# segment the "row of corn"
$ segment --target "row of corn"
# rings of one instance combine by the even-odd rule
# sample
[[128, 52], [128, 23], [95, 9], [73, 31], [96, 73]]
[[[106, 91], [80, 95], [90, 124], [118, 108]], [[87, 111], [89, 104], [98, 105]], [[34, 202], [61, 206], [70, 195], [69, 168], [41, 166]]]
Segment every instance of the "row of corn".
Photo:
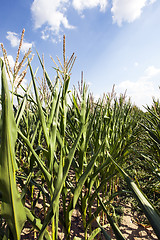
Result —
[[[65, 239], [78, 239], [76, 234], [72, 233], [72, 216], [75, 209], [80, 214], [83, 228], [84, 238], [89, 240], [101, 238], [102, 234], [104, 239], [112, 239], [105, 229], [106, 225], [110, 225], [117, 239], [125, 239], [119, 228], [113, 203], [122, 196], [133, 196], [138, 202], [157, 236], [160, 237], [160, 215], [156, 209], [143, 192], [138, 184], [127, 173], [132, 167], [130, 159], [136, 151], [136, 145], [142, 130], [146, 134], [146, 138], [141, 143], [148, 141], [148, 152], [152, 149], [154, 156], [139, 152], [155, 177], [160, 178], [159, 157], [160, 132], [159, 125], [159, 117], [156, 111], [148, 107], [148, 112], [146, 124], [138, 122], [140, 111], [122, 96], [116, 98], [113, 92], [96, 101], [88, 91], [87, 87], [83, 81], [71, 92], [69, 91], [70, 75], [75, 59], [74, 53], [68, 61], [65, 57], [65, 38], [63, 45], [63, 65], [59, 59], [55, 69], [57, 74], [53, 84], [44, 67], [44, 60], [37, 54], [43, 73], [43, 79], [37, 88], [37, 70], [33, 70], [31, 66], [31, 59], [26, 56], [31, 82], [26, 90], [20, 82], [18, 86], [22, 88], [24, 94], [19, 94], [15, 85], [17, 77], [15, 67], [12, 77], [12, 89], [10, 94], [5, 68], [8, 62], [0, 60], [1, 68], [1, 108], [0, 137], [1, 142], [0, 157], [0, 239], [20, 240], [25, 225], [29, 222], [33, 228], [33, 239], [58, 239], [60, 226]], [[121, 186], [121, 178], [126, 184], [125, 188]]]

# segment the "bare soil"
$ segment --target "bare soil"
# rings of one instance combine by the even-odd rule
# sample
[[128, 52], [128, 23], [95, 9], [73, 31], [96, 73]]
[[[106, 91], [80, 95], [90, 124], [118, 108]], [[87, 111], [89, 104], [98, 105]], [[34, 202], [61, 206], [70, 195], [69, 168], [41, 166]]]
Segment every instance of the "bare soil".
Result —
[[[134, 217], [134, 215], [131, 210], [131, 205], [128, 203], [124, 208], [124, 214], [121, 220], [120, 227], [121, 232], [122, 232], [124, 237], [128, 240], [156, 240], [158, 239], [153, 230], [151, 226], [144, 226], [136, 221]], [[74, 210], [72, 217], [71, 236], [71, 240], [75, 237], [75, 236], [80, 238], [78, 239], [84, 240], [84, 230], [82, 225], [82, 221], [80, 213], [78, 210]], [[37, 239], [37, 234], [35, 230], [34, 232], [30, 224], [27, 224], [23, 230], [21, 238], [21, 240], [33, 239]], [[111, 236], [112, 240], [116, 240], [116, 239], [108, 223], [105, 229], [110, 236]], [[61, 240], [65, 240], [64, 232], [63, 234], [60, 226], [59, 228], [59, 234], [58, 239]], [[97, 235], [95, 239], [103, 240], [105, 239], [103, 235], [99, 234], [100, 235]], [[94, 226], [94, 228], [98, 227], [95, 222]]]
[[[134, 213], [130, 202], [122, 200], [117, 205], [122, 206], [123, 210], [123, 214], [121, 217], [119, 226], [122, 233], [126, 240], [158, 240], [158, 239], [153, 230], [151, 226], [147, 226], [140, 223], [141, 222], [137, 220], [137, 212]], [[77, 208], [73, 212], [72, 216], [71, 235], [71, 240], [73, 240], [75, 236], [76, 237], [80, 239], [78, 240], [83, 240], [85, 239], [84, 234], [84, 229], [83, 227], [81, 214]], [[37, 239], [39, 233], [35, 230], [33, 230], [32, 226], [27, 222], [25, 225], [21, 235], [21, 240], [27, 240]], [[37, 202], [35, 207], [36, 215], [40, 217], [40, 219], [43, 219], [43, 207], [42, 198], [40, 197]], [[108, 224], [107, 219], [105, 219], [105, 225], [106, 227], [104, 228], [111, 237], [112, 240], [116, 240], [115, 236], [111, 228], [109, 222]], [[65, 238], [61, 224], [59, 227], [58, 240], [65, 240]], [[101, 234], [97, 235], [95, 239], [100, 240], [105, 240], [104, 236], [100, 233]], [[98, 227], [97, 223], [93, 221], [92, 226], [93, 230]], [[30, 202], [29, 198], [26, 202], [26, 207], [31, 208]], [[51, 227], [49, 226], [47, 230], [51, 233]], [[94, 213], [95, 206], [93, 206], [93, 211]], [[73, 174], [70, 175], [73, 177]], [[61, 211], [60, 209], [60, 213], [61, 215]]]
[[[120, 224], [120, 229], [122, 232], [125, 238], [131, 240], [147, 240], [145, 239], [153, 240], [151, 239], [156, 240], [158, 239], [156, 235], [155, 235], [153, 230], [151, 226], [146, 227], [136, 221], [133, 216], [131, 209], [131, 206], [128, 204], [124, 209], [124, 215], [122, 219], [121, 226]], [[113, 237], [112, 239], [117, 239]]]

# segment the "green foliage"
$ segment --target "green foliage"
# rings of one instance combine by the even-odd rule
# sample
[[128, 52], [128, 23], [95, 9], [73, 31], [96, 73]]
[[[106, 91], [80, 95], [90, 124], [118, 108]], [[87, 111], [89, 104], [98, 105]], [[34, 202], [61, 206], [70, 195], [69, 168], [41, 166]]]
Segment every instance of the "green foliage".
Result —
[[17, 189], [16, 182], [15, 173], [17, 169], [17, 164], [15, 160], [15, 153], [14, 149], [17, 136], [17, 130], [15, 120], [13, 115], [12, 106], [10, 101], [10, 97], [8, 88], [6, 74], [5, 76], [4, 64], [0, 58], [1, 70], [1, 74], [2, 92], [1, 96], [2, 102], [2, 114], [1, 118], [2, 124], [1, 138], [2, 142], [1, 141], [0, 158], [0, 191], [2, 196], [1, 215], [8, 222], [7, 233], [8, 237], [12, 239], [20, 239], [20, 234], [26, 219], [26, 215]]
[[[27, 65], [30, 71], [31, 81], [28, 88], [24, 89], [24, 96], [12, 92], [12, 104], [2, 61], [1, 59], [1, 76], [2, 88], [1, 101], [2, 111], [1, 118], [0, 185], [1, 227], [0, 234], [8, 239], [19, 239], [24, 223], [30, 222], [37, 233], [37, 239], [58, 239], [58, 227], [61, 226], [65, 235], [65, 239], [71, 239], [72, 216], [75, 209], [80, 212], [85, 235], [85, 239], [91, 240], [98, 236], [101, 232], [106, 239], [111, 239], [105, 229], [106, 217], [118, 239], [124, 239], [118, 227], [115, 206], [116, 198], [122, 195], [134, 194], [143, 211], [147, 216], [157, 235], [159, 231], [157, 224], [159, 220], [159, 214], [155, 209], [154, 202], [150, 203], [142, 191], [143, 184], [140, 178], [137, 162], [143, 159], [140, 166], [146, 174], [146, 169], [150, 169], [150, 176], [154, 181], [155, 185], [150, 183], [149, 188], [153, 193], [158, 189], [159, 173], [159, 144], [160, 140], [159, 115], [159, 105], [155, 104], [153, 109], [147, 108], [147, 113], [143, 113], [122, 95], [118, 99], [113, 91], [111, 95], [107, 95], [95, 102], [85, 83], [81, 82], [78, 90], [74, 89], [71, 95], [69, 89], [70, 75], [75, 59], [74, 54], [66, 62], [65, 51], [65, 38], [63, 44], [63, 64], [58, 60], [60, 67], [56, 64], [56, 79], [53, 85], [44, 66], [44, 61], [38, 56], [44, 75], [41, 87], [38, 87], [36, 80], [37, 71], [33, 71], [30, 60]], [[120, 172], [127, 184], [121, 184]], [[37, 203], [42, 205], [41, 211], [37, 210]], [[135, 179], [136, 183], [128, 176], [126, 171]], [[17, 98], [17, 106], [13, 102], [13, 97]], [[34, 94], [30, 91], [33, 84]], [[93, 228], [93, 222], [99, 225]], [[70, 104], [67, 103], [70, 96]]]

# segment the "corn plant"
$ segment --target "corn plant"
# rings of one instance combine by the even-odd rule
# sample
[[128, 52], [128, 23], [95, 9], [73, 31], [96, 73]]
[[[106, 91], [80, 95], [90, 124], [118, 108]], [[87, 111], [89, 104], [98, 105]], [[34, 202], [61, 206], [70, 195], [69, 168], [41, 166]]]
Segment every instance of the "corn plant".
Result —
[[1, 74], [2, 92], [1, 94], [2, 108], [1, 123], [2, 121], [1, 132], [1, 138], [0, 161], [0, 188], [2, 204], [1, 205], [1, 212], [2, 216], [8, 224], [7, 226], [6, 233], [7, 238], [16, 239], [20, 239], [21, 231], [26, 220], [26, 214], [17, 188], [16, 181], [16, 172], [18, 168], [15, 158], [15, 144], [17, 137], [17, 128], [13, 113], [12, 105], [11, 104], [9, 91], [3, 62], [0, 58], [1, 70]]
[[[65, 35], [63, 39], [63, 62], [57, 56], [58, 64], [52, 59], [55, 65], [56, 77], [53, 83], [46, 71], [43, 57], [37, 54], [43, 73], [42, 81], [38, 83], [38, 71], [33, 69], [31, 65], [32, 58], [28, 58], [30, 51], [26, 54], [18, 66], [18, 61], [24, 33], [23, 31], [14, 69], [11, 71], [8, 62], [6, 52], [3, 47], [3, 54], [7, 72], [13, 80], [12, 84], [11, 97], [9, 91], [3, 63], [1, 59], [1, 78], [2, 86], [1, 103], [2, 109], [0, 127], [1, 146], [0, 151], [0, 203], [1, 211], [0, 226], [2, 239], [19, 239], [25, 223], [30, 222], [34, 229], [34, 239], [58, 239], [58, 228], [60, 224], [67, 240], [71, 239], [72, 215], [75, 209], [80, 212], [84, 230], [85, 240], [100, 239], [100, 233], [107, 239], [111, 239], [105, 229], [106, 220], [109, 222], [117, 239], [125, 239], [119, 229], [114, 207], [114, 203], [120, 195], [133, 194], [151, 223], [156, 234], [159, 235], [159, 228], [157, 224], [159, 220], [159, 214], [148, 200], [145, 195], [127, 173], [134, 160], [132, 156], [136, 149], [140, 129], [137, 120], [139, 113], [130, 102], [125, 100], [125, 96], [116, 97], [114, 91], [96, 102], [88, 91], [87, 87], [82, 78], [78, 91], [74, 88], [70, 94], [69, 88], [71, 71], [76, 58], [74, 54], [68, 59], [66, 58]], [[159, 119], [157, 105], [156, 112], [148, 108], [147, 124], [142, 127], [149, 134], [144, 146], [149, 143], [146, 153], [140, 152], [146, 160], [157, 178], [159, 177]], [[30, 72], [31, 80], [27, 90], [21, 84], [28, 68]], [[19, 73], [26, 57], [28, 59], [25, 72]], [[123, 177], [128, 187], [120, 186], [119, 176]], [[20, 86], [25, 94], [20, 95], [17, 90]], [[42, 208], [37, 210], [37, 203], [41, 203]], [[97, 222], [97, 227], [93, 229], [93, 222]], [[17, 106], [12, 100], [17, 97]], [[149, 155], [151, 148], [154, 153]], [[33, 85], [34, 93], [30, 91]], [[70, 95], [70, 104], [67, 103]], [[16, 79], [20, 80], [18, 84]]]
[[126, 182], [128, 186], [128, 187], [132, 192], [134, 196], [138, 202], [144, 213], [148, 219], [155, 232], [158, 238], [160, 235], [160, 229], [159, 225], [160, 219], [160, 215], [158, 211], [155, 208], [149, 201], [148, 199], [138, 186], [136, 184], [124, 170], [117, 164], [109, 153], [108, 153], [110, 158], [119, 171]]
[[159, 102], [154, 101], [152, 108], [151, 109], [148, 105], [146, 109], [147, 111], [147, 113], [145, 115], [146, 122], [143, 124], [142, 125], [144, 128], [148, 136], [148, 138], [146, 138], [146, 142], [145, 144], [146, 148], [145, 149], [147, 154], [143, 153], [142, 153], [152, 172], [152, 174], [154, 174], [160, 181], [160, 151], [159, 147], [160, 143], [160, 129], [159, 125], [160, 121]]

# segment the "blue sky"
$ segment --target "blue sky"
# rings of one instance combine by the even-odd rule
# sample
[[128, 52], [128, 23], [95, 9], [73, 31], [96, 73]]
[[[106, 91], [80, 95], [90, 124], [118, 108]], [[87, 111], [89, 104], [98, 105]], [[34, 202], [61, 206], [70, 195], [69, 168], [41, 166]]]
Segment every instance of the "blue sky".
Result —
[[[16, 57], [17, 49], [22, 30], [25, 27], [25, 35], [21, 58], [26, 50], [31, 46], [33, 54], [36, 48], [41, 55], [44, 54], [46, 68], [52, 80], [55, 75], [53, 68], [54, 64], [50, 58], [50, 54], [56, 60], [57, 54], [62, 60], [62, 35], [66, 34], [66, 54], [69, 58], [74, 51], [77, 57], [71, 76], [71, 86], [77, 84], [81, 77], [81, 71], [84, 71], [84, 79], [89, 85], [90, 90], [96, 98], [111, 91], [114, 83], [117, 94], [122, 93], [127, 89], [127, 96], [131, 97], [132, 102], [140, 106], [152, 103], [152, 97], [159, 98], [160, 68], [160, 1], [156, 0], [58, 0], [18, 0], [14, 1], [10, 0], [1, 0], [0, 21], [0, 42], [4, 44], [12, 65]], [[37, 56], [35, 55], [32, 65], [35, 70], [37, 63]], [[26, 85], [29, 80], [29, 75], [24, 82]], [[41, 72], [38, 70], [37, 76], [41, 77]], [[0, 51], [0, 56], [2, 56], [2, 51]]]

